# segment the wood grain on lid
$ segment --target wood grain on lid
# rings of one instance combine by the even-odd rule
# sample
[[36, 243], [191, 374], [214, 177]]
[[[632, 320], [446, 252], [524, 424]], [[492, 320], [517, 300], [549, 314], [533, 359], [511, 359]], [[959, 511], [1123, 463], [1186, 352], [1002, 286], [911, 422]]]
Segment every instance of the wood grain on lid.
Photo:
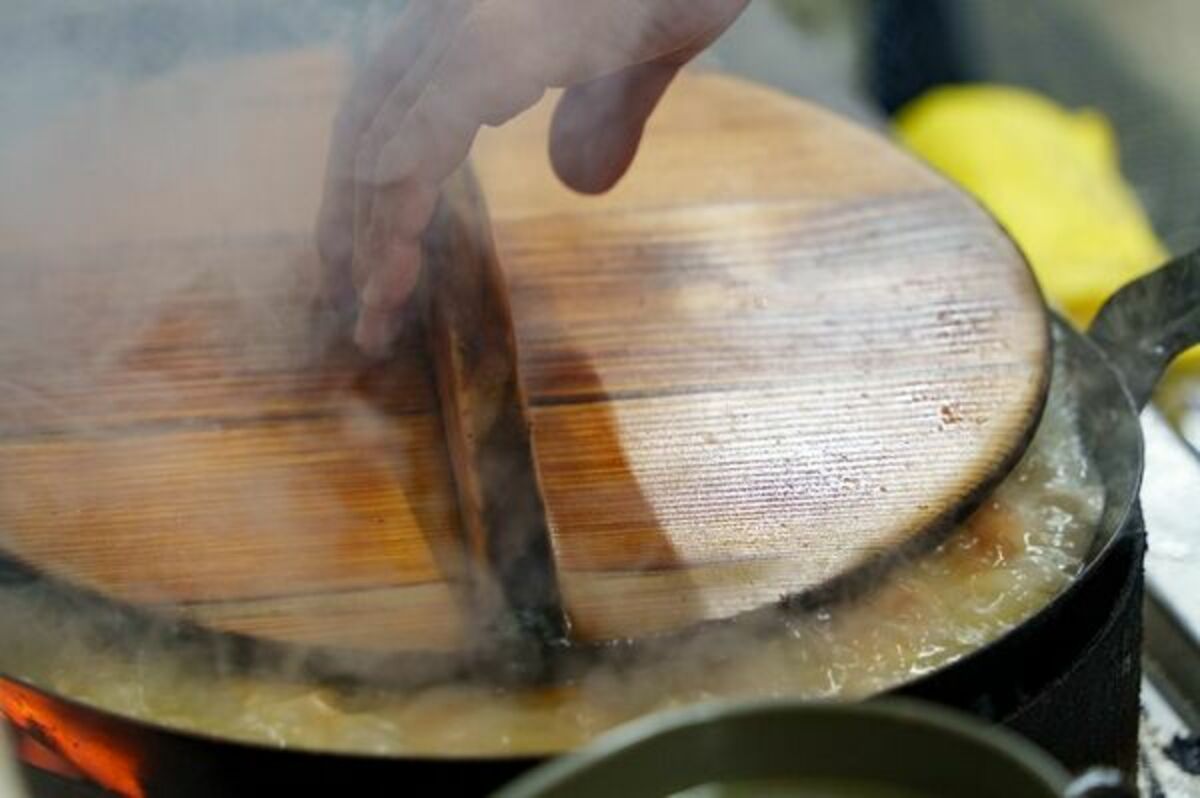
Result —
[[[1022, 258], [999, 228], [966, 197], [883, 139], [803, 102], [724, 76], [686, 74], [667, 96], [628, 179], [602, 198], [575, 196], [554, 182], [544, 151], [548, 103], [478, 140], [475, 159], [508, 283], [563, 590], [580, 637], [636, 635], [729, 615], [826, 582], [918, 536], [1005, 470], [1035, 424], [1045, 388], [1048, 343], [1041, 299]], [[195, 68], [78, 111], [7, 155], [0, 201], [0, 321], [0, 526], [7, 551], [117, 597], [170, 609], [209, 624], [287, 640], [395, 649], [460, 647], [464, 628], [457, 512], [432, 385], [417, 342], [407, 341], [388, 364], [369, 364], [313, 321], [304, 298], [310, 282], [311, 238], [328, 128], [342, 76], [340, 61], [315, 51]]]

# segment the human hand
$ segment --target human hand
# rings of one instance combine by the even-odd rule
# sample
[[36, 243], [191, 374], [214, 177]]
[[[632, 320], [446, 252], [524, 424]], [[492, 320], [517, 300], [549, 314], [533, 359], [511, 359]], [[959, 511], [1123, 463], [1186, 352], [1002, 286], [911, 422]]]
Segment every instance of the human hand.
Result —
[[336, 119], [316, 232], [330, 295], [358, 297], [355, 341], [370, 354], [385, 352], [393, 336], [396, 315], [415, 287], [421, 264], [421, 235], [432, 217], [443, 181], [466, 159], [475, 136], [482, 125], [499, 125], [535, 104], [549, 88], [565, 88], [550, 127], [550, 157], [556, 173], [570, 188], [596, 194], [613, 187], [631, 164], [648, 118], [679, 69], [709, 45], [735, 20], [750, 0], [411, 0], [376, 56], [350, 88]]

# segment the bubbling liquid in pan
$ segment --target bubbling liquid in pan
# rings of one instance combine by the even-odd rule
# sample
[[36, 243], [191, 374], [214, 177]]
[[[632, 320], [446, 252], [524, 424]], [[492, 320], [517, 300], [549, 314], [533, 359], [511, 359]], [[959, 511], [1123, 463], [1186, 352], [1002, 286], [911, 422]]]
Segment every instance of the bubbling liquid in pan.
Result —
[[814, 612], [789, 614], [768, 634], [730, 627], [700, 634], [670, 652], [618, 669], [601, 665], [565, 686], [516, 692], [473, 685], [447, 684], [408, 692], [324, 687], [301, 681], [199, 669], [177, 650], [128, 641], [96, 643], [96, 637], [72, 628], [72, 619], [50, 618], [39, 597], [17, 587], [0, 590], [1, 671], [91, 705], [176, 728], [271, 745], [376, 754], [484, 755], [555, 752], [579, 745], [615, 725], [649, 712], [713, 698], [786, 696], [846, 700], [865, 697], [947, 665], [1004, 634], [1046, 605], [1078, 572], [1092, 544], [1103, 505], [1103, 490], [1076, 429], [1075, 399], [1068, 384], [1055, 379], [1042, 423], [1022, 461], [975, 514], [934, 551], [897, 566], [861, 597]]

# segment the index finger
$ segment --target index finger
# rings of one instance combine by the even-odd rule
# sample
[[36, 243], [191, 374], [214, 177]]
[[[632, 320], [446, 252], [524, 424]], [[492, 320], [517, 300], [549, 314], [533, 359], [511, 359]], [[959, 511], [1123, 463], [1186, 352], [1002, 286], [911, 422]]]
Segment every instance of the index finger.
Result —
[[355, 191], [354, 166], [360, 141], [396, 84], [402, 81], [439, 38], [445, 38], [449, 27], [455, 23], [456, 5], [438, 0], [411, 0], [397, 19], [394, 27], [365, 68], [355, 77], [342, 99], [333, 122], [322, 195], [316, 228], [318, 249], [330, 280], [348, 283], [353, 247], [353, 224]]

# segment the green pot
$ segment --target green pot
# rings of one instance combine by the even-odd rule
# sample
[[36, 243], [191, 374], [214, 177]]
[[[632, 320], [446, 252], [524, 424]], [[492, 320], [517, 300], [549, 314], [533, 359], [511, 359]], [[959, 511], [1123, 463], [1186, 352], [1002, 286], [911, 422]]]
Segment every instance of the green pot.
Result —
[[894, 700], [856, 704], [818, 704], [774, 700], [765, 702], [707, 704], [650, 716], [609, 733], [586, 748], [541, 766], [497, 793], [494, 798], [663, 798], [687, 791], [686, 797], [741, 796], [843, 798], [1083, 798], [1127, 796], [1115, 771], [1090, 771], [1074, 781], [1064, 769], [1040, 749], [1009, 732], [946, 709], [922, 703]]

